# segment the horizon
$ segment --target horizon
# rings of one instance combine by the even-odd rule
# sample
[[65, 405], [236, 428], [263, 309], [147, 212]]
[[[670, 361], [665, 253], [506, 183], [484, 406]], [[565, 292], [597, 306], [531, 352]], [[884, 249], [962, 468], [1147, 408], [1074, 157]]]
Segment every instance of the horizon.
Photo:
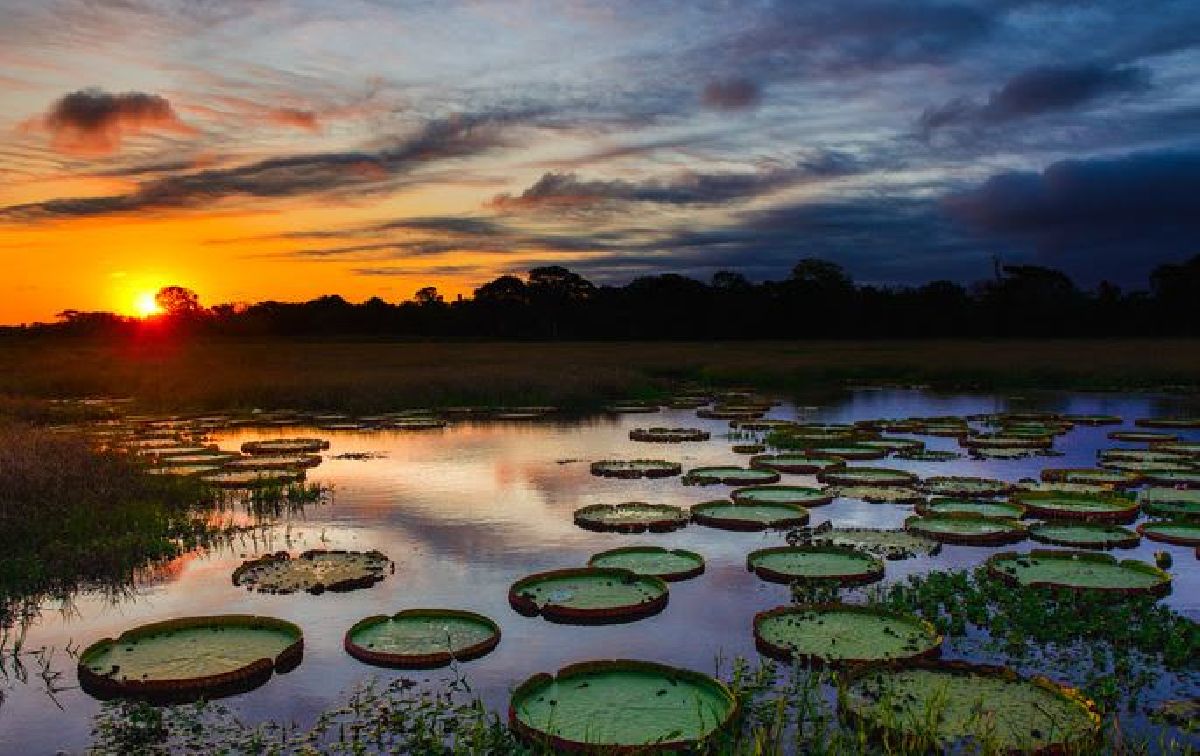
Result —
[[780, 279], [798, 258], [828, 258], [862, 284], [905, 285], [944, 279], [965, 284], [990, 277], [994, 260], [1060, 269], [1086, 289], [1104, 280], [1141, 289], [1154, 266], [1191, 259], [1200, 237], [1200, 44], [1193, 33], [1200, 9], [1188, 2], [1061, 4], [1017, 1], [778, 3], [744, 6], [683, 2], [527, 4], [480, 2], [423, 5], [362, 0], [353, 3], [143, 0], [107, 4], [52, 0], [34, 5], [0, 0], [4, 105], [0, 127], [0, 250], [7, 273], [0, 323], [49, 322], [63, 309], [137, 314], [164, 285], [184, 285], [208, 303], [310, 300], [323, 294], [402, 301], [431, 284], [449, 300], [501, 275], [558, 263], [600, 285], [621, 285], [640, 276], [673, 272], [706, 281], [718, 270], [733, 269], [756, 281]]

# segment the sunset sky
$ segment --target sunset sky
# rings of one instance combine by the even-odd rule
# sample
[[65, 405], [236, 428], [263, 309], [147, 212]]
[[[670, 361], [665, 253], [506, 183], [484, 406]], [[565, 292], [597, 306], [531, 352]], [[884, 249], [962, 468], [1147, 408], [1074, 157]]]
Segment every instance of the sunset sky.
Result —
[[721, 268], [736, 268], [755, 280], [782, 276], [799, 257], [824, 257], [842, 264], [859, 282], [904, 283], [944, 277], [966, 282], [990, 275], [993, 257], [1062, 267], [1086, 285], [1107, 278], [1136, 289], [1155, 265], [1200, 253], [1200, 2], [1147, 0], [930, 2], [926, 0], [554, 1], [0, 0], [0, 324], [52, 319], [63, 308], [134, 312], [140, 297], [168, 283], [189, 286], [207, 303], [310, 298], [324, 293], [403, 300], [428, 283], [453, 296], [503, 274], [555, 261], [599, 283], [619, 283], [647, 273], [676, 272], [706, 279]]

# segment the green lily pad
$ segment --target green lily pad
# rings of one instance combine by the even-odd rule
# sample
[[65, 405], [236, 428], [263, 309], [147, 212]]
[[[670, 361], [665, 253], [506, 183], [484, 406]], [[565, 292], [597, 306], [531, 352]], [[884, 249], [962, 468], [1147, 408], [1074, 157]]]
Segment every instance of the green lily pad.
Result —
[[232, 581], [235, 586], [243, 586], [261, 593], [288, 594], [303, 590], [313, 594], [320, 594], [326, 591], [341, 592], [373, 586], [388, 574], [391, 563], [387, 556], [377, 551], [309, 550], [293, 558], [283, 551], [246, 561], [234, 571]]
[[710, 432], [701, 429], [691, 428], [676, 428], [652, 427], [650, 428], [639, 428], [630, 431], [629, 436], [632, 441], [659, 443], [677, 443], [706, 441], [710, 439]]
[[811, 543], [818, 545], [831, 545], [854, 549], [890, 560], [906, 559], [916, 556], [927, 556], [936, 555], [942, 548], [941, 543], [921, 535], [897, 529], [837, 528], [832, 528], [811, 536]]
[[348, 653], [361, 661], [380, 666], [408, 668], [431, 668], [480, 657], [490, 652], [499, 643], [501, 632], [496, 623], [485, 616], [470, 612], [446, 609], [408, 609], [389, 616], [381, 615], [365, 618], [350, 628], [345, 635], [344, 646]]
[[960, 514], [986, 518], [1019, 519], [1025, 514], [1025, 507], [1017, 502], [995, 501], [955, 498], [934, 498], [924, 503], [918, 504], [916, 508], [918, 514], [925, 516], [934, 516]]
[[1189, 546], [1200, 546], [1200, 522], [1195, 522], [1180, 520], [1173, 520], [1169, 521], [1154, 521], [1141, 524], [1136, 530], [1144, 536], [1152, 540], [1171, 544]]
[[1130, 548], [1139, 544], [1140, 538], [1136, 532], [1119, 526], [1100, 523], [1070, 522], [1042, 522], [1031, 525], [1029, 532], [1031, 539], [1040, 542], [1076, 548]]
[[828, 581], [843, 585], [856, 585], [875, 581], [883, 578], [884, 566], [880, 560], [868, 554], [849, 548], [833, 546], [808, 545], [776, 547], [761, 549], [750, 553], [747, 558], [747, 568], [763, 579], [772, 582], [790, 583], [796, 581]]
[[688, 515], [683, 509], [674, 506], [641, 502], [628, 502], [617, 504], [602, 504], [586, 506], [574, 511], [574, 521], [578, 526], [589, 530], [634, 533], [649, 531], [654, 532], [668, 532], [685, 526], [688, 521]]
[[788, 453], [756, 455], [750, 459], [750, 466], [782, 473], [807, 474], [813, 474], [829, 469], [845, 467], [845, 459], [833, 455], [815, 452], [794, 452]]
[[831, 485], [854, 486], [908, 486], [917, 482], [919, 477], [914, 474], [901, 470], [886, 468], [863, 467], [849, 467], [842, 469], [829, 470], [818, 473], [817, 478], [820, 482]]
[[742, 503], [725, 500], [715, 500], [691, 506], [691, 516], [693, 521], [702, 525], [729, 530], [751, 531], [800, 526], [808, 523], [810, 515], [807, 509], [799, 505], [785, 502]]
[[695, 468], [688, 471], [685, 481], [692, 484], [703, 485], [722, 484], [740, 486], [765, 485], [776, 483], [781, 479], [779, 473], [771, 470], [752, 468], [748, 469], [736, 466], [712, 466]]
[[1027, 554], [1008, 552], [993, 555], [987, 562], [989, 574], [1016, 585], [1072, 590], [1090, 590], [1115, 593], [1143, 593], [1160, 594], [1170, 590], [1171, 579], [1168, 574], [1149, 564], [1134, 560], [1118, 561], [1109, 555], [1077, 551], [1047, 551], [1035, 550]]
[[1143, 510], [1150, 515], [1172, 519], [1200, 519], [1200, 490], [1192, 489], [1180, 489], [1160, 487], [1151, 487], [1140, 492], [1139, 499]]
[[859, 664], [896, 663], [937, 656], [943, 638], [931, 624], [914, 616], [877, 608], [842, 604], [809, 604], [786, 606], [760, 613], [754, 617], [754, 634], [758, 650], [765, 655], [784, 661], [802, 660], [807, 663], [832, 664]]
[[645, 478], [659, 478], [675, 476], [681, 474], [682, 468], [680, 464], [661, 460], [640, 459], [636, 460], [603, 460], [591, 463], [590, 472], [595, 476], [628, 479]]
[[729, 725], [737, 711], [736, 699], [726, 686], [715, 679], [699, 673], [648, 662], [623, 660], [586, 662], [564, 668], [555, 675], [537, 674], [525, 681], [512, 694], [509, 719], [511, 728], [534, 747], [601, 752], [625, 751], [650, 752], [687, 749]]
[[987, 497], [1004, 495], [1012, 489], [1012, 485], [1002, 480], [978, 477], [960, 476], [934, 476], [924, 480], [921, 487], [926, 493], [938, 496], [957, 497]]
[[705, 559], [697, 553], [680, 549], [672, 550], [657, 546], [629, 546], [597, 553], [588, 560], [588, 567], [624, 568], [641, 575], [650, 575], [666, 581], [678, 581], [687, 579], [703, 574], [705, 567]]
[[921, 517], [911, 517], [905, 520], [905, 529], [941, 542], [965, 545], [995, 545], [1019, 542], [1026, 537], [1026, 528], [1020, 522], [1010, 519], [983, 517], [969, 514], [944, 514], [939, 516]]
[[573, 624], [601, 624], [631, 621], [656, 614], [666, 607], [668, 599], [667, 583], [656, 577], [637, 574], [627, 569], [588, 567], [562, 569], [530, 575], [515, 582], [509, 589], [509, 602], [517, 612], [527, 616], [541, 615], [549, 621]]
[[826, 505], [834, 499], [823, 489], [809, 487], [772, 485], [746, 487], [735, 489], [730, 494], [733, 501], [739, 504], [794, 504], [807, 507]]
[[1109, 492], [1103, 493], [1090, 493], [1021, 491], [1012, 495], [1011, 500], [1026, 507], [1026, 515], [1048, 519], [1073, 519], [1097, 522], [1129, 522], [1136, 518], [1138, 510], [1138, 502], [1130, 496]]

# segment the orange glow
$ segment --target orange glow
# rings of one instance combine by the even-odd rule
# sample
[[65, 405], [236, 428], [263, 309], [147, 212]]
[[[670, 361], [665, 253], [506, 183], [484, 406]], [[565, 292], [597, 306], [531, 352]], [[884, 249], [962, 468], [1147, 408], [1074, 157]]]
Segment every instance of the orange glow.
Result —
[[132, 314], [140, 318], [148, 318], [161, 313], [161, 309], [157, 304], [154, 292], [144, 292], [137, 295], [133, 305]]

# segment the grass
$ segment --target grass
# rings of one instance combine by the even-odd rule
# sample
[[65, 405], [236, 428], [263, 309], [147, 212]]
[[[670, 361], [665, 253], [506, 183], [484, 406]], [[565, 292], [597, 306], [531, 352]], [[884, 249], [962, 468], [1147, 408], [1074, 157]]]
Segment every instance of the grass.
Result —
[[146, 410], [202, 410], [265, 407], [325, 408], [348, 412], [370, 412], [409, 406], [551, 404], [567, 407], [594, 407], [617, 398], [655, 398], [685, 380], [713, 386], [751, 384], [759, 388], [797, 392], [836, 386], [848, 381], [930, 383], [940, 387], [1019, 390], [1037, 388], [1142, 388], [1195, 383], [1200, 371], [1200, 351], [1193, 340], [908, 341], [499, 343], [495, 342], [266, 342], [114, 343], [61, 339], [0, 341], [0, 394], [11, 402], [23, 397], [132, 396]]

